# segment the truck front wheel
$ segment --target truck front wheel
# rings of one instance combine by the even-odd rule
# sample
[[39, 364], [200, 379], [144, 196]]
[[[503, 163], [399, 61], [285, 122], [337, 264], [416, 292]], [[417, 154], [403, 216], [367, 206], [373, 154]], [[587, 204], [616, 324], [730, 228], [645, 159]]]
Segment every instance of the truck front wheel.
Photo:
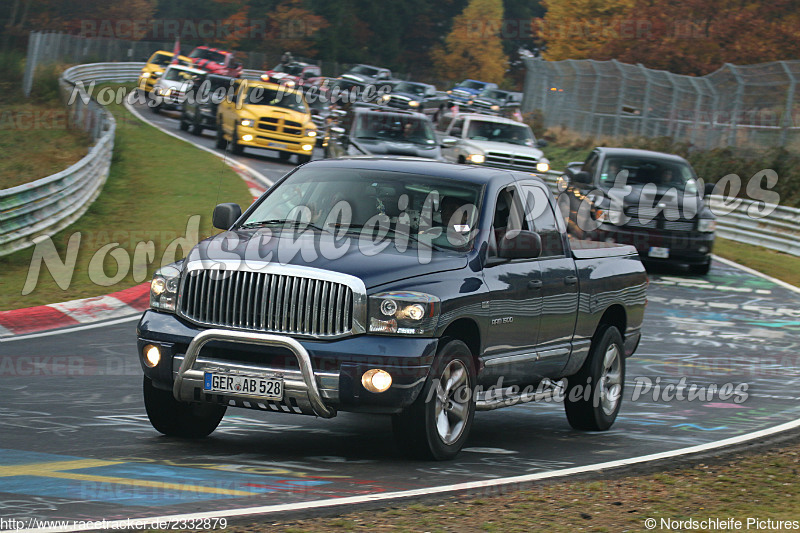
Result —
[[430, 459], [445, 460], [454, 458], [464, 445], [468, 437], [475, 413], [475, 400], [474, 396], [476, 379], [472, 356], [469, 349], [462, 341], [454, 340], [447, 342], [443, 340], [437, 353], [434, 365], [424, 388], [415, 402], [399, 414], [393, 416], [393, 433], [400, 448], [411, 452], [415, 455]]
[[201, 438], [210, 434], [217, 428], [227, 409], [226, 405], [189, 403], [176, 401], [171, 392], [154, 387], [151, 380], [145, 376], [143, 382], [143, 392], [146, 411], [152, 426], [159, 432], [169, 436], [184, 438]]
[[592, 343], [589, 355], [580, 371], [567, 378], [567, 388], [564, 403], [567, 417], [570, 424], [575, 429], [589, 431], [605, 431], [613, 425], [621, 406], [625, 375], [625, 363], [623, 339], [618, 329], [613, 326], [605, 325], [598, 330]]

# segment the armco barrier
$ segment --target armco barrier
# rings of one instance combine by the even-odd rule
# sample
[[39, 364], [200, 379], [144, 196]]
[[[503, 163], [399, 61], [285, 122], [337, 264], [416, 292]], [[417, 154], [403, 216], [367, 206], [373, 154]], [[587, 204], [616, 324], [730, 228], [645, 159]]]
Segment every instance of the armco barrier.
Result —
[[[96, 143], [85, 158], [63, 172], [20, 186], [0, 191], [0, 256], [31, 245], [36, 235], [51, 234], [65, 227], [80, 216], [97, 196], [107, 176], [114, 138], [115, 123], [113, 117], [94, 101], [84, 106], [82, 98], [75, 98], [70, 108], [70, 121], [92, 133]], [[759, 218], [759, 208], [763, 212], [765, 207], [758, 202], [743, 200], [728, 208], [722, 197], [712, 195], [708, 201], [718, 216], [717, 234], [721, 237], [748, 244], [757, 245], [800, 256], [800, 209], [781, 206], [767, 206], [771, 212], [768, 216]], [[61, 79], [63, 90], [72, 91], [76, 82], [128, 82], [136, 80], [144, 63], [96, 63], [73, 67], [64, 72]], [[561, 172], [551, 170], [545, 178], [552, 190]], [[257, 78], [261, 71], [245, 70], [243, 76], [250, 79]]]
[[135, 77], [142, 64], [95, 64], [76, 66], [65, 71], [59, 79], [59, 84], [68, 109], [68, 125], [90, 133], [93, 144], [85, 157], [65, 170], [50, 176], [25, 184], [0, 191], [0, 257], [33, 245], [37, 236], [51, 235], [64, 228], [79, 218], [99, 194], [108, 176], [114, 143], [116, 123], [112, 115], [95, 101], [90, 99], [83, 89], [74, 85], [79, 81], [128, 81]]

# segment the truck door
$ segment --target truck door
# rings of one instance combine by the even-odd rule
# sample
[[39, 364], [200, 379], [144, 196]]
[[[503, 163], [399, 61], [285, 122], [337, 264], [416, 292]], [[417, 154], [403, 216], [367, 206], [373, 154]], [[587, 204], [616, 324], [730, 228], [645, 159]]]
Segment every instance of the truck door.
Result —
[[[464, 125], [464, 118], [455, 117], [451, 122], [445, 133], [444, 137], [454, 137], [460, 139], [462, 136], [462, 132]], [[456, 146], [449, 147], [442, 147], [441, 151], [444, 158], [448, 161], [453, 162], [457, 162], [457, 151]]]
[[547, 377], [557, 377], [569, 358], [577, 316], [578, 298], [578, 280], [574, 260], [568, 250], [563, 219], [557, 216], [553, 208], [552, 195], [545, 185], [538, 182], [523, 182], [521, 185], [528, 222], [542, 240], [542, 253], [537, 261], [541, 274], [542, 284], [541, 293], [543, 307], [537, 343], [538, 369]]
[[528, 383], [535, 374], [536, 345], [542, 306], [542, 283], [539, 261], [534, 259], [498, 260], [497, 255], [497, 244], [507, 230], [518, 229], [530, 230], [517, 187], [513, 185], [502, 189], [496, 199], [489, 240], [484, 278], [490, 294], [488, 310], [489, 320], [484, 354], [485, 369], [483, 383], [494, 384], [502, 376], [504, 385]]

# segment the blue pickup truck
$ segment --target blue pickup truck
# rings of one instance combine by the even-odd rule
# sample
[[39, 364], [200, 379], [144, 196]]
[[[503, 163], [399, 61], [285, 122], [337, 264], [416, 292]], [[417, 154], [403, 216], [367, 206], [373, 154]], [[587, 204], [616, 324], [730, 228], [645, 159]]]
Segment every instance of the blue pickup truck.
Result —
[[476, 410], [489, 410], [563, 394], [567, 418], [574, 428], [606, 431], [614, 422], [620, 409], [626, 360], [638, 346], [646, 300], [647, 276], [633, 246], [570, 240], [552, 194], [541, 179], [528, 173], [407, 158], [387, 159], [366, 157], [316, 161], [295, 168], [243, 213], [236, 204], [220, 204], [214, 209], [213, 224], [225, 231], [198, 244], [183, 261], [159, 269], [151, 282], [150, 306], [137, 325], [139, 359], [144, 372], [144, 404], [153, 427], [164, 434], [186, 438], [206, 436], [215, 430], [229, 406], [331, 418], [341, 411], [389, 414], [400, 449], [438, 460], [453, 458], [466, 443]]

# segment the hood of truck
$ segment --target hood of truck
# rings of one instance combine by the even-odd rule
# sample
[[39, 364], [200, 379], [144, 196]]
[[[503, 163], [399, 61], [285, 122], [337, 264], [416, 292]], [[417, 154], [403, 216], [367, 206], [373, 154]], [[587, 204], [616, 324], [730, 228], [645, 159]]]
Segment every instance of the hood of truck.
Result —
[[314, 128], [310, 113], [304, 113], [294, 110], [282, 107], [277, 107], [265, 105], [244, 104], [238, 112], [238, 116], [244, 118], [251, 118], [257, 120], [264, 117], [276, 118], [300, 123], [306, 128]]
[[360, 248], [358, 234], [346, 235], [350, 245], [337, 251], [332, 250], [345, 245], [345, 240], [334, 241], [331, 235], [315, 230], [307, 230], [301, 233], [270, 228], [273, 232], [264, 229], [228, 231], [203, 241], [193, 248], [183, 265], [198, 261], [208, 262], [209, 266], [222, 262], [228, 265], [240, 265], [248, 270], [257, 270], [260, 265], [290, 265], [317, 268], [351, 275], [360, 278], [368, 289], [404, 279], [440, 272], [463, 269], [467, 264], [467, 254], [460, 252], [430, 250], [426, 255], [421, 255], [416, 247], [410, 247], [404, 252], [398, 252], [392, 239], [388, 238], [389, 245], [376, 254]]
[[538, 148], [515, 144], [490, 141], [468, 140], [460, 140], [459, 145], [466, 149], [484, 153], [493, 152], [498, 152], [506, 154], [521, 155], [536, 158], [537, 160], [543, 158], [543, 152]]
[[350, 143], [362, 152], [371, 155], [392, 155], [418, 157], [438, 160], [442, 160], [440, 148], [436, 143], [425, 145], [397, 140], [354, 140]]

